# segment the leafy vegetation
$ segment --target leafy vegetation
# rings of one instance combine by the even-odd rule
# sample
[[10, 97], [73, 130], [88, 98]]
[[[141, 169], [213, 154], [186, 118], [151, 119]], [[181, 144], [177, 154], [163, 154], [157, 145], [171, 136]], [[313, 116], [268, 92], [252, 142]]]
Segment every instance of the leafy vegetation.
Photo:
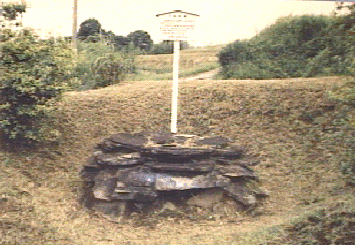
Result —
[[96, 42], [101, 40], [99, 39], [98, 41], [98, 39], [103, 31], [104, 35], [106, 33], [101, 27], [101, 25], [99, 21], [95, 19], [91, 18], [90, 19], [83, 21], [80, 25], [80, 26], [79, 30], [77, 34], [77, 38], [81, 40], [87, 40], [85, 41]]
[[15, 4], [11, 3], [5, 4], [7, 3], [2, 3], [1, 8], [3, 11], [3, 13], [2, 13], [6, 20], [14, 20], [20, 15], [26, 12], [26, 7], [28, 7], [24, 4]]
[[115, 35], [112, 31], [107, 31], [103, 29], [100, 22], [94, 18], [90, 18], [81, 23], [78, 33], [78, 39], [88, 43], [96, 43], [101, 42], [104, 40], [115, 48], [115, 50], [132, 50], [131, 46], [135, 47], [136, 51], [141, 51], [142, 53], [146, 53], [150, 51], [153, 45], [153, 41], [148, 33], [148, 32], [141, 30], [137, 30], [130, 33], [127, 37]]
[[5, 29], [0, 31], [0, 125], [1, 137], [7, 142], [26, 144], [31, 144], [34, 142], [46, 140], [53, 140], [59, 132], [48, 124], [46, 126], [46, 120], [53, 110], [53, 99], [59, 98], [62, 92], [71, 87], [72, 52], [70, 47], [64, 42], [54, 42], [54, 40], [39, 40], [31, 30], [25, 29], [18, 32], [11, 31], [10, 29]]
[[[172, 54], [173, 52], [173, 41], [171, 40], [163, 40], [162, 42], [158, 44], [154, 44], [150, 52], [150, 54]], [[180, 41], [180, 50], [189, 49], [190, 47], [188, 42], [186, 41]]]
[[[132, 47], [138, 51], [142, 54], [169, 54], [173, 53], [173, 41], [169, 40], [165, 40], [158, 44], [154, 44], [148, 32], [141, 30], [137, 30], [129, 33], [126, 37], [122, 36], [117, 36], [111, 31], [107, 31], [103, 29], [100, 22], [94, 18], [90, 18], [81, 23], [78, 33], [78, 39], [85, 42], [95, 43], [100, 42], [105, 39], [107, 43], [114, 46], [116, 50], [132, 50]], [[189, 44], [185, 41], [180, 41], [180, 48], [181, 50], [189, 48]]]
[[134, 70], [134, 52], [124, 51], [116, 51], [112, 45], [108, 45], [105, 40], [96, 43], [86, 42], [80, 42], [78, 46], [78, 54], [76, 60], [75, 75], [81, 82], [80, 89], [93, 89], [107, 86], [113, 84], [118, 83], [123, 80], [128, 73], [132, 73]]
[[355, 63], [354, 58], [355, 47], [354, 30], [354, 10], [355, 5], [347, 5], [350, 13], [346, 15], [324, 16], [289, 16], [278, 19], [276, 23], [265, 29], [252, 39], [246, 40], [238, 40], [224, 48], [219, 55], [219, 61], [222, 67], [222, 74], [223, 78], [250, 78], [261, 79], [275, 77], [275, 78], [309, 76], [336, 75], [353, 75]]
[[127, 37], [134, 45], [134, 46], [140, 50], [147, 51], [145, 52], [150, 51], [153, 44], [153, 41], [148, 33], [148, 32], [141, 30], [137, 30], [135, 31], [130, 33]]

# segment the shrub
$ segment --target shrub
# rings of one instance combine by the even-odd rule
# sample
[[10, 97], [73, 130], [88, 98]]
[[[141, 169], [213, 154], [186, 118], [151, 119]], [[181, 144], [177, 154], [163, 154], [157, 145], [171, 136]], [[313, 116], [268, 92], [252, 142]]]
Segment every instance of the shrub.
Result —
[[278, 19], [276, 23], [265, 29], [256, 36], [248, 40], [239, 41], [238, 40], [224, 48], [219, 55], [219, 61], [222, 67], [222, 76], [225, 78], [261, 78], [284, 77], [314, 76], [325, 75], [354, 75], [354, 19], [351, 15], [341, 16], [289, 16]]
[[46, 122], [53, 110], [53, 106], [54, 99], [58, 99], [63, 91], [71, 86], [72, 51], [66, 43], [59, 40], [39, 40], [35, 34], [30, 29], [26, 29], [16, 32], [9, 29], [0, 30], [0, 130], [2, 139], [7, 142], [25, 145], [31, 145], [36, 142], [51, 140], [55, 140], [56, 136], [59, 133]]
[[[154, 44], [149, 53], [150, 54], [172, 54], [174, 51], [173, 40], [165, 40], [158, 44]], [[190, 47], [189, 43], [186, 41], [180, 41], [180, 50], [182, 50], [189, 49]]]
[[152, 49], [150, 53], [153, 54], [169, 54], [173, 53], [173, 47], [172, 43], [168, 42], [162, 42], [158, 44], [154, 44]]
[[114, 47], [107, 45], [103, 40], [97, 43], [85, 43], [83, 42], [79, 43], [78, 54], [75, 70], [75, 76], [79, 78], [82, 82], [82, 89], [93, 89], [101, 87], [105, 87], [112, 84], [118, 83], [125, 78], [126, 74], [134, 71], [134, 56], [133, 52], [127, 51], [115, 51]]
[[125, 76], [127, 68], [125, 65], [125, 63], [122, 59], [122, 57], [117, 57], [114, 53], [111, 53], [107, 54], [103, 57], [99, 57], [92, 65], [91, 69], [94, 75], [94, 78], [96, 82], [94, 88], [105, 87], [123, 80]]

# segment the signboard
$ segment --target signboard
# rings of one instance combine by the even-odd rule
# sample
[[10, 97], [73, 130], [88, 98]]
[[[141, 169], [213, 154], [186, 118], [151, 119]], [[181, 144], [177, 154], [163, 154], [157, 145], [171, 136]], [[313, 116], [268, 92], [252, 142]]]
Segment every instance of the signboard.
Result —
[[195, 29], [195, 22], [196, 18], [200, 15], [184, 12], [180, 10], [176, 10], [171, 12], [156, 15], [160, 21], [160, 29], [162, 36], [162, 40], [174, 40], [173, 70], [172, 100], [171, 119], [171, 133], [177, 134], [177, 125], [178, 103], [178, 90], [179, 68], [179, 60], [180, 40], [187, 40], [189, 32]]
[[180, 10], [176, 10], [171, 12], [155, 15], [159, 18], [160, 24], [160, 31], [162, 36], [161, 39], [166, 40], [187, 40], [190, 31], [195, 30], [196, 20], [199, 15], [190, 13], [184, 12]]

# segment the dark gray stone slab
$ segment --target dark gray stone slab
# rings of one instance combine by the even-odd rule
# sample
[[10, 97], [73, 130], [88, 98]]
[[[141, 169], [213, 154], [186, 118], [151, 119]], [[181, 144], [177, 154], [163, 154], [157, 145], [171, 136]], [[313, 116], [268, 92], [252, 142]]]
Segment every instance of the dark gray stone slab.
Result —
[[147, 157], [149, 158], [156, 159], [159, 161], [164, 161], [173, 160], [180, 161], [185, 160], [200, 159], [209, 158], [214, 151], [213, 149], [209, 149], [189, 148], [185, 148], [165, 147], [151, 147], [149, 148], [140, 149], [142, 150], [140, 152], [143, 157]]
[[147, 136], [146, 136], [142, 134], [134, 134], [120, 133], [114, 135], [109, 138], [112, 142], [125, 145], [129, 145], [143, 147], [148, 141]]
[[219, 136], [207, 137], [201, 137], [193, 135], [177, 135], [169, 133], [150, 133], [134, 134], [120, 133], [112, 136], [97, 145], [96, 150], [81, 170], [81, 175], [84, 181], [84, 193], [89, 196], [81, 199], [90, 201], [90, 207], [101, 207], [106, 201], [105, 207], [114, 208], [116, 202], [119, 206], [125, 204], [128, 211], [133, 207], [156, 205], [161, 202], [168, 203], [175, 201], [174, 205], [178, 207], [177, 200], [189, 206], [210, 207], [218, 202], [223, 202], [227, 198], [245, 206], [255, 206], [258, 195], [248, 189], [248, 182], [258, 180], [254, 172], [250, 167], [257, 161], [244, 155], [244, 150], [238, 147], [228, 138]]
[[196, 142], [199, 145], [210, 145], [223, 146], [228, 144], [232, 142], [229, 138], [224, 137], [220, 136], [213, 136], [211, 137], [204, 137]]

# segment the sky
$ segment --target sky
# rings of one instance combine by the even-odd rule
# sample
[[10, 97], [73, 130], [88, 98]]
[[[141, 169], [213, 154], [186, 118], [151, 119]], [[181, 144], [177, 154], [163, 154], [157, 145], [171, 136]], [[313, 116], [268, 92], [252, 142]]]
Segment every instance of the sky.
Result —
[[[200, 15], [195, 29], [188, 42], [195, 46], [218, 44], [226, 44], [236, 40], [250, 38], [266, 27], [274, 23], [279, 17], [291, 15], [314, 14], [330, 15], [335, 8], [335, 1], [305, 1], [259, 0], [252, 1], [232, 0], [149, 0], [78, 0], [78, 25], [87, 19], [94, 18], [100, 22], [103, 29], [112, 31], [117, 35], [127, 36], [131, 32], [138, 30], [143, 30], [148, 32], [155, 43], [159, 43], [161, 39], [157, 15], [175, 10], [179, 10]], [[29, 7], [23, 18], [24, 25], [37, 29], [42, 33], [50, 33], [57, 36], [70, 36], [72, 32], [73, 0], [27, 0]]]

